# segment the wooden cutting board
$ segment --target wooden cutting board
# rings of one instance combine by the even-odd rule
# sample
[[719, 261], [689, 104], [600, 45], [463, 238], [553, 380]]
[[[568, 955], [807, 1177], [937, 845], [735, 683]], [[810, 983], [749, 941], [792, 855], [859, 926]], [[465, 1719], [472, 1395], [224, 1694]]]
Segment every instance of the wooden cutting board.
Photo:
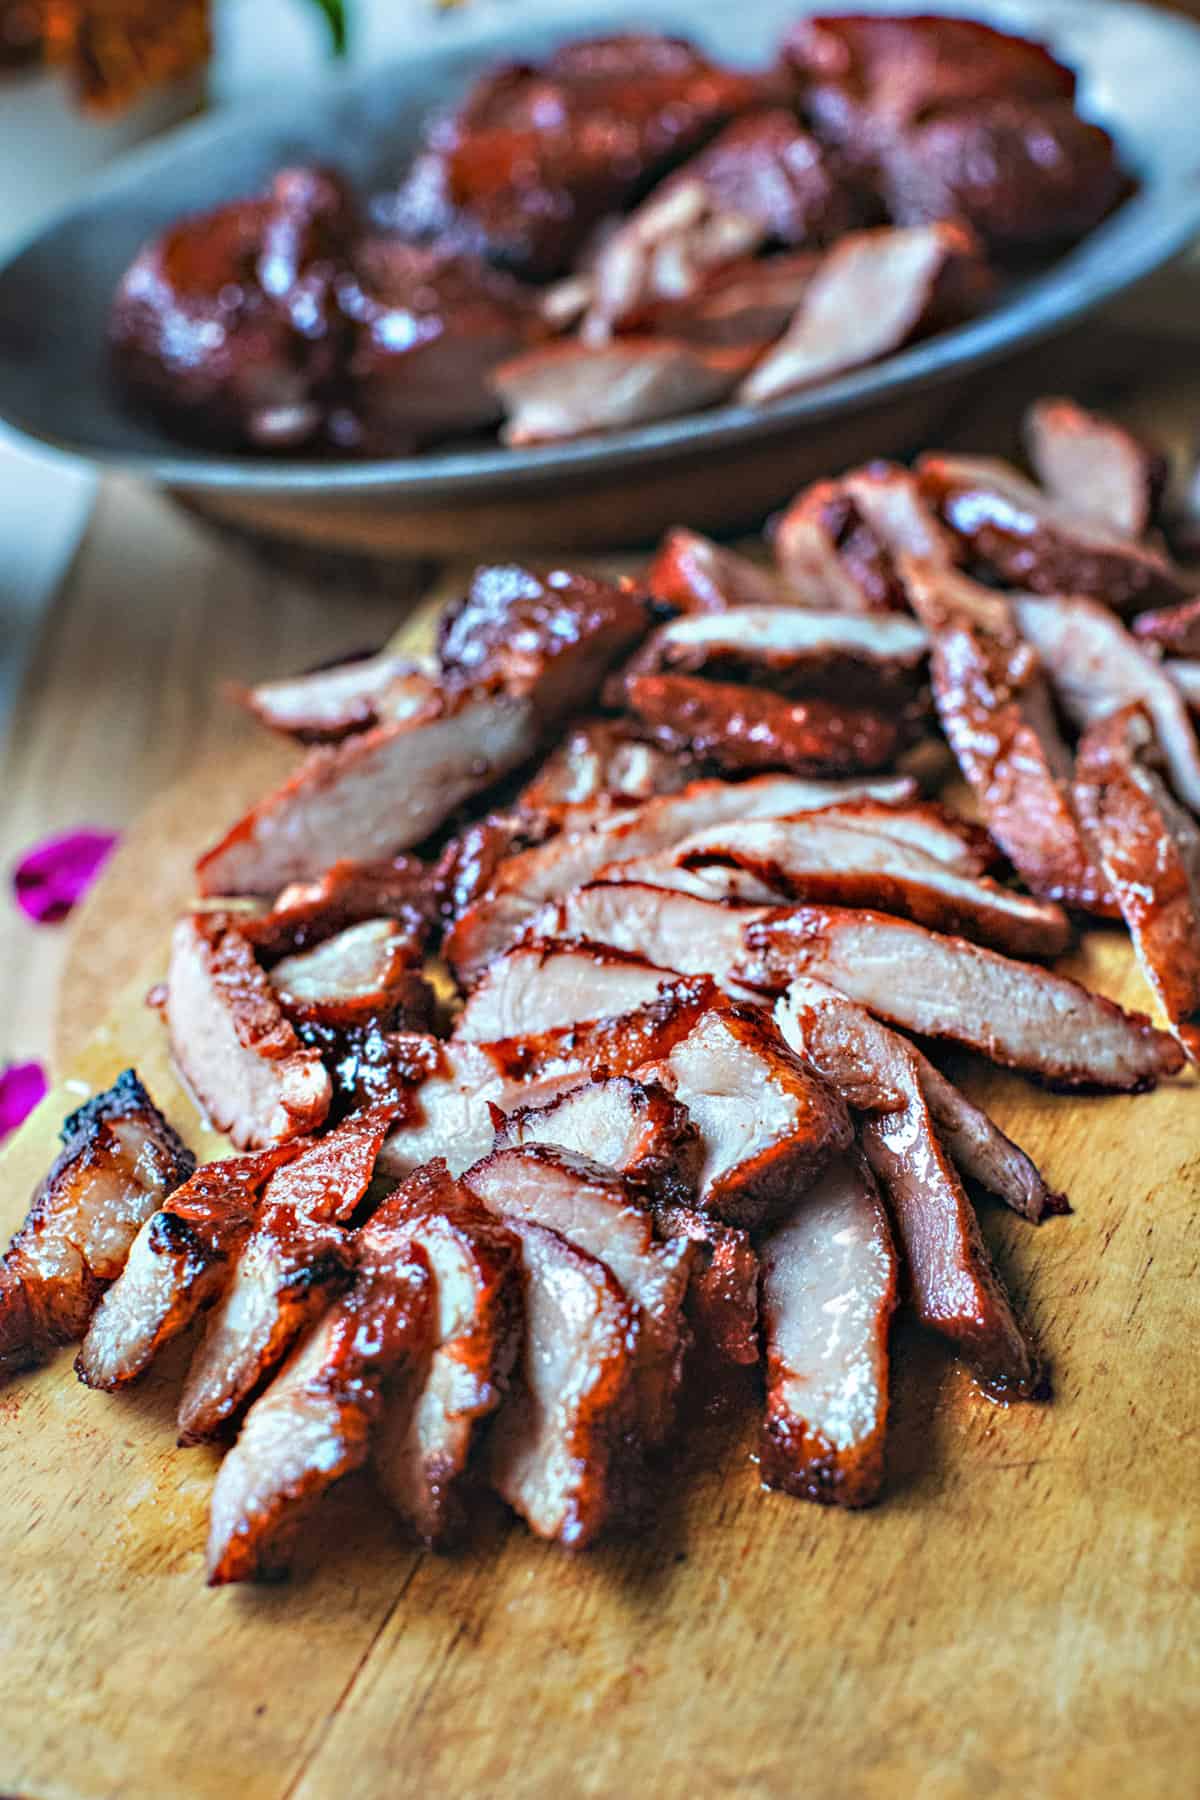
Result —
[[[336, 1489], [306, 1537], [294, 1580], [279, 1588], [207, 1591], [201, 1560], [215, 1453], [174, 1448], [173, 1414], [187, 1346], [130, 1395], [93, 1395], [75, 1382], [69, 1356], [2, 1391], [0, 1792], [45, 1800], [360, 1799], [370, 1796], [908, 1796], [1179, 1796], [1199, 1779], [1196, 1293], [1200, 1107], [1190, 1077], [1140, 1099], [1062, 1099], [976, 1066], [968, 1084], [1076, 1203], [1076, 1214], [1035, 1229], [995, 1209], [984, 1223], [1014, 1294], [1053, 1366], [1055, 1403], [1004, 1408], [983, 1399], [937, 1344], [903, 1323], [897, 1330], [888, 1486], [879, 1509], [847, 1516], [760, 1491], [753, 1459], [757, 1398], [751, 1381], [689, 1423], [647, 1526], [633, 1539], [576, 1557], [543, 1545], [490, 1509], [463, 1553], [439, 1558], [410, 1548], [364, 1476]], [[4, 1155], [0, 1227], [11, 1232], [53, 1154], [60, 1116], [131, 1062], [201, 1154], [222, 1152], [171, 1075], [157, 1021], [142, 1004], [195, 851], [258, 787], [279, 754], [266, 745], [259, 762], [199, 768], [132, 833], [83, 915], [64, 1001], [65, 1036], [123, 981], [107, 1022], [71, 1057], [62, 1082]], [[1091, 935], [1069, 967], [1116, 997], [1145, 1004], [1127, 944], [1111, 933]]]

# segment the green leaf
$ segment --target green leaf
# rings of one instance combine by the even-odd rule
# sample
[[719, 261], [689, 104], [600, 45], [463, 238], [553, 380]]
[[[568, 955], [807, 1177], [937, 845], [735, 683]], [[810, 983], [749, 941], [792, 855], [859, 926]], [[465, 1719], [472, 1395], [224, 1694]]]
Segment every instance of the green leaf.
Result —
[[313, 0], [326, 22], [330, 35], [331, 45], [334, 55], [340, 57], [346, 54], [348, 46], [348, 21], [344, 0]]

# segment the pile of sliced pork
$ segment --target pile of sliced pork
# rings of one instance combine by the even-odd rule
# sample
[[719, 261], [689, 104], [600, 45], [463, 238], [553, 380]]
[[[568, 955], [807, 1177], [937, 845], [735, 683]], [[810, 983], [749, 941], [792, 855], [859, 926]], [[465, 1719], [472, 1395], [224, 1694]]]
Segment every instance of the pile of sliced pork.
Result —
[[[0, 1268], [0, 1372], [12, 1373], [75, 1341], [81, 1379], [109, 1391], [136, 1380], [172, 1339], [199, 1326], [179, 1404], [180, 1442], [231, 1441], [214, 1492], [208, 1570], [215, 1583], [282, 1572], [307, 1513], [333, 1481], [367, 1462], [395, 1511], [428, 1544], [450, 1542], [489, 1487], [541, 1536], [578, 1547], [638, 1517], [690, 1393], [708, 1394], [723, 1365], [762, 1365], [761, 1475], [770, 1486], [828, 1503], [869, 1504], [884, 1482], [890, 1323], [899, 1295], [991, 1393], [1021, 1400], [1047, 1392], [1042, 1365], [983, 1243], [974, 1203], [987, 1193], [1032, 1222], [1068, 1209], [1030, 1160], [936, 1065], [940, 1046], [962, 1048], [1056, 1088], [1136, 1093], [1200, 1055], [1200, 753], [1188, 705], [1187, 655], [1200, 653], [1200, 602], [1153, 532], [1162, 483], [1155, 457], [1118, 427], [1058, 401], [1035, 410], [1030, 448], [1041, 485], [997, 461], [929, 455], [912, 470], [876, 464], [806, 490], [776, 526], [773, 567], [676, 530], [640, 582], [510, 565], [480, 569], [425, 664], [380, 656], [254, 690], [246, 699], [267, 724], [309, 745], [293, 774], [199, 859], [195, 907], [177, 923], [159, 1006], [179, 1073], [239, 1154], [199, 1167], [131, 1072], [65, 1122], [62, 1149]], [[1166, 1029], [1049, 968], [1087, 920], [1125, 922]], [[921, 790], [956, 762], [970, 818]]]

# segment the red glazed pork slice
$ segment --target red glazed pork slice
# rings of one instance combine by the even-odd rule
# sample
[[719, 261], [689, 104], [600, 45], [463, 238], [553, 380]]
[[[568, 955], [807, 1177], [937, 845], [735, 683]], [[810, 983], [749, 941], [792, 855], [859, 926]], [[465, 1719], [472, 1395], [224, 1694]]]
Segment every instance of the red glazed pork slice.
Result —
[[773, 572], [737, 552], [685, 528], [676, 526], [665, 535], [644, 577], [650, 593], [686, 614], [721, 613], [732, 607], [765, 607], [789, 600], [789, 594]]
[[521, 816], [545, 819], [550, 826], [569, 819], [573, 808], [601, 811], [675, 791], [690, 782], [695, 772], [690, 757], [674, 756], [631, 735], [628, 721], [595, 720], [572, 728], [519, 795]]
[[281, 959], [270, 969], [268, 979], [283, 1010], [294, 1023], [309, 1020], [336, 1027], [352, 1026], [373, 1019], [394, 1020], [407, 1009], [417, 1012], [428, 1011], [429, 989], [412, 967], [413, 950], [411, 941], [396, 922], [378, 918], [351, 927], [313, 948]]
[[1166, 464], [1161, 455], [1115, 421], [1089, 411], [1067, 398], [1045, 398], [1034, 403], [1025, 418], [1025, 437], [1030, 461], [1040, 484], [1053, 499], [1101, 527], [1135, 539], [1143, 536], [1155, 521], [1166, 483]]
[[888, 1401], [888, 1333], [896, 1300], [897, 1268], [889, 1227], [873, 1178], [856, 1153], [838, 1159], [762, 1244], [762, 1311], [766, 1345], [767, 1407], [760, 1447], [760, 1468], [766, 1485], [827, 1504], [862, 1507], [877, 1499], [882, 1480]]
[[524, 353], [495, 368], [491, 378], [507, 417], [502, 440], [513, 446], [536, 445], [632, 427], [704, 409], [730, 395], [748, 363], [746, 353], [736, 349], [711, 349], [676, 339], [626, 336], [599, 347], [577, 341], [555, 343]]
[[632, 668], [640, 673], [703, 674], [714, 680], [748, 681], [791, 693], [822, 692], [839, 699], [888, 696], [900, 701], [914, 687], [929, 648], [925, 634], [915, 622], [901, 616], [869, 619], [775, 603], [766, 607], [741, 607], [717, 614], [693, 614], [672, 621], [656, 630], [635, 657]]
[[897, 565], [902, 556], [914, 556], [949, 565], [960, 558], [958, 546], [923, 498], [910, 470], [881, 461], [850, 472], [836, 480], [818, 482], [802, 491], [783, 514], [774, 534], [775, 557], [784, 578], [807, 606], [839, 612], [877, 614], [908, 609], [908, 596]]
[[126, 1070], [111, 1087], [68, 1116], [59, 1132], [62, 1147], [0, 1264], [0, 1382], [20, 1369], [41, 1363], [56, 1345], [82, 1338], [102, 1293], [120, 1274], [139, 1228], [195, 1170], [194, 1158], [153, 1103], [133, 1070]]
[[414, 666], [411, 660], [387, 652], [292, 678], [261, 683], [250, 689], [235, 689], [235, 695], [265, 726], [306, 743], [332, 742], [387, 721], [401, 721], [438, 709], [438, 692], [430, 675]]
[[901, 745], [903, 720], [876, 707], [837, 704], [818, 697], [795, 702], [761, 689], [679, 675], [633, 675], [624, 684], [624, 704], [654, 740], [668, 750], [687, 751], [731, 774], [746, 774], [777, 770], [815, 778], [881, 770], [892, 761]]
[[335, 861], [311, 882], [294, 883], [280, 892], [269, 910], [252, 913], [240, 910], [233, 922], [265, 963], [315, 947], [356, 924], [381, 919], [393, 919], [401, 929], [413, 966], [420, 963], [433, 920], [435, 900], [428, 866], [415, 857], [401, 855], [383, 862]]
[[711, 976], [722, 985], [738, 981], [743, 963], [754, 968], [757, 980], [757, 959], [747, 960], [745, 933], [750, 920], [775, 916], [772, 907], [738, 908], [641, 883], [612, 881], [579, 888], [545, 907], [535, 923], [538, 936], [559, 939], [580, 938], [630, 953], [664, 969], [673, 969], [684, 975]]
[[722, 1223], [709, 1214], [692, 1207], [671, 1204], [656, 1207], [656, 1219], [664, 1236], [688, 1238], [696, 1248], [686, 1305], [689, 1321], [701, 1348], [721, 1361], [744, 1366], [757, 1365], [760, 1356], [758, 1291], [759, 1285], [759, 1260], [748, 1232]]
[[521, 1107], [508, 1115], [496, 1136], [497, 1148], [520, 1147], [537, 1144], [557, 1146], [621, 1173], [630, 1188], [668, 1202], [685, 1202], [696, 1190], [703, 1152], [702, 1140], [685, 1107], [662, 1085], [621, 1076], [587, 1082], [540, 1106]]
[[671, 973], [616, 951], [581, 943], [566, 945], [540, 940], [517, 946], [492, 963], [471, 994], [454, 1028], [454, 1041], [485, 1044], [554, 1029], [580, 1020], [622, 1015], [653, 1002], [673, 979]]

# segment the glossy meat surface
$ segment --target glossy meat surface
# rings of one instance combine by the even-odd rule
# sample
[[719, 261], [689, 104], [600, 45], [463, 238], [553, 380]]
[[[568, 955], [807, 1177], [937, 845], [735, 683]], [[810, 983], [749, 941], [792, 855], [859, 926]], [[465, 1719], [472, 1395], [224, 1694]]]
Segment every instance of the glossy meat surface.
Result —
[[782, 514], [774, 533], [775, 557], [785, 579], [807, 606], [844, 613], [878, 614], [908, 611], [909, 597], [897, 564], [907, 554], [951, 565], [959, 556], [957, 545], [920, 494], [915, 478], [908, 470], [888, 463], [873, 463], [837, 479], [817, 482], [804, 489]]
[[1140, 539], [1155, 522], [1163, 496], [1168, 468], [1162, 455], [1121, 424], [1065, 398], [1046, 397], [1034, 403], [1024, 421], [1024, 436], [1030, 461], [1039, 483], [1053, 498], [1105, 528]]
[[702, 1139], [685, 1106], [662, 1084], [619, 1076], [589, 1081], [539, 1106], [521, 1107], [508, 1114], [496, 1137], [497, 1148], [519, 1148], [536, 1144], [556, 1146], [619, 1172], [632, 1190], [666, 1203], [685, 1203], [696, 1190], [703, 1153]]
[[833, 776], [881, 770], [894, 758], [901, 742], [901, 722], [869, 705], [840, 706], [819, 697], [793, 702], [764, 690], [681, 675], [631, 675], [625, 685], [625, 704], [656, 742], [669, 749], [689, 751], [727, 773], [757, 773], [776, 769], [804, 776]]

